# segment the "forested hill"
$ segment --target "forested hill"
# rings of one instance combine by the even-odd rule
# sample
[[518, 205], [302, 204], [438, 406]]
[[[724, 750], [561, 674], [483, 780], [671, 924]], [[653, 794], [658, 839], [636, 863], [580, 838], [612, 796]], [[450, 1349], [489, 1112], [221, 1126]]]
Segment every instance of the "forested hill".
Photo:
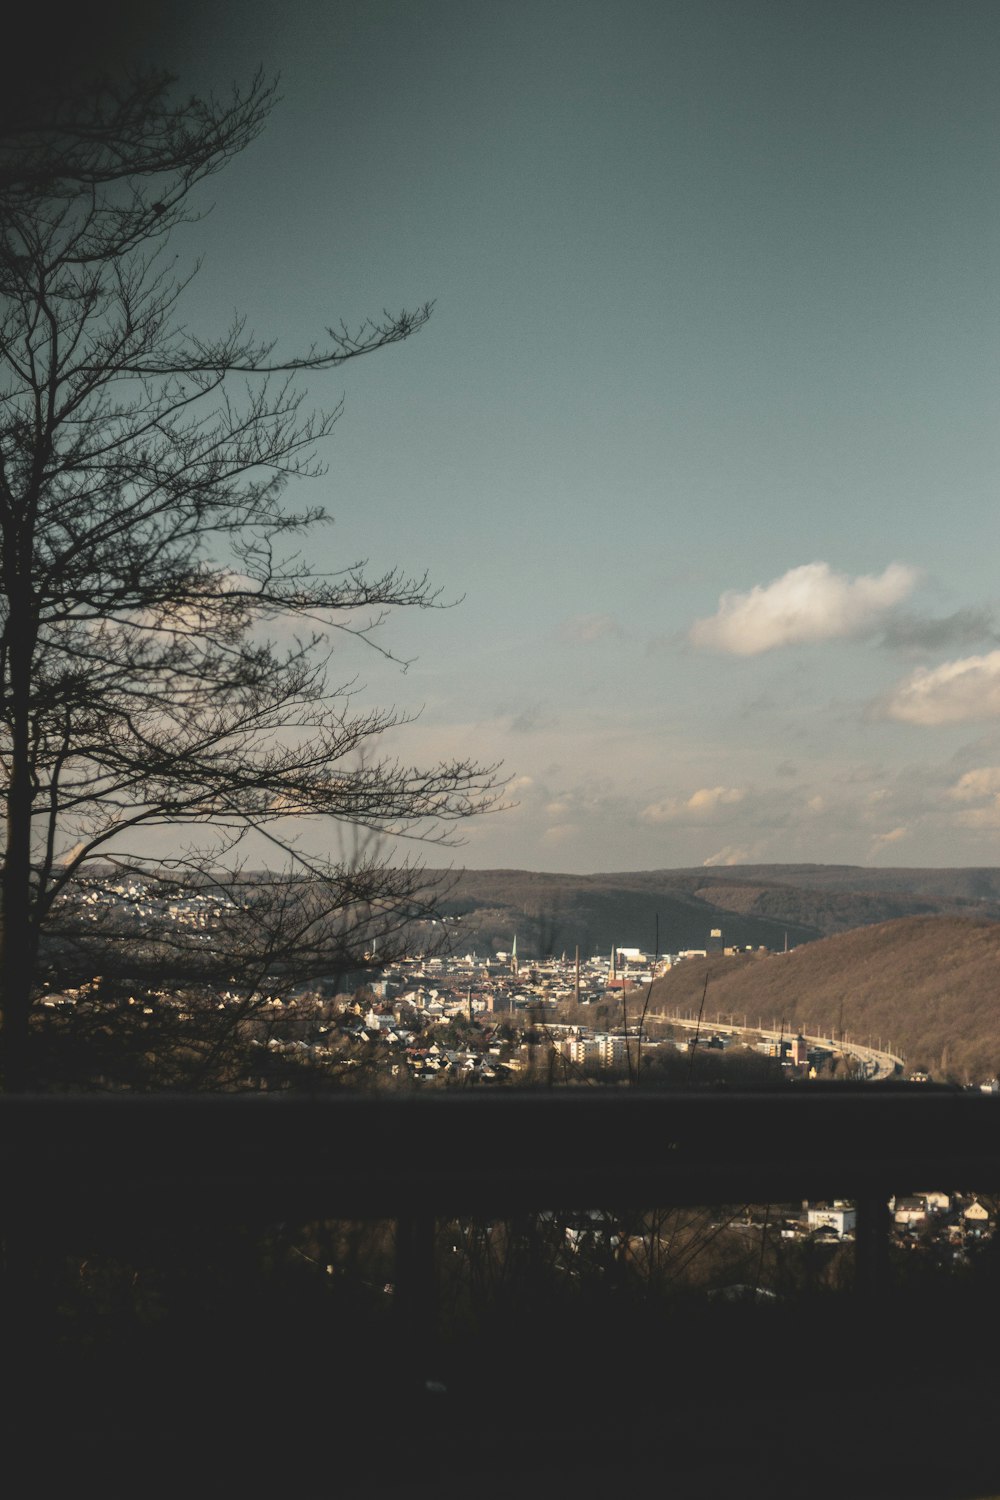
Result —
[[867, 867], [807, 865], [774, 865], [582, 875], [568, 875], [510, 870], [465, 871], [455, 877], [440, 911], [453, 922], [456, 949], [484, 953], [509, 947], [516, 932], [520, 954], [542, 956], [580, 948], [582, 954], [607, 953], [613, 944], [666, 952], [705, 947], [711, 929], [720, 928], [727, 946], [794, 946], [850, 929], [910, 916], [963, 916], [1000, 921], [1000, 869], [875, 869]]
[[783, 1025], [787, 1031], [827, 1035], [843, 1032], [861, 1043], [888, 1041], [912, 1068], [924, 1068], [938, 1078], [977, 1083], [1000, 1071], [1000, 924], [948, 917], [914, 917], [862, 928], [808, 944], [788, 953], [685, 961], [652, 986], [650, 1010], [667, 1014], [698, 1010], [704, 993], [704, 1014], [707, 1020], [734, 1017], [741, 1024]]

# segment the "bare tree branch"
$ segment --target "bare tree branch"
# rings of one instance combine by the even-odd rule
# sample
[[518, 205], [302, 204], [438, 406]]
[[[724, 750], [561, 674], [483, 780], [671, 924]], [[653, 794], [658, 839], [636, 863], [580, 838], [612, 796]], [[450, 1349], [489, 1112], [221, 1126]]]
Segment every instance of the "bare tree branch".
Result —
[[[461, 821], [496, 805], [496, 769], [461, 760], [421, 770], [372, 753], [381, 735], [406, 721], [398, 712], [359, 707], [357, 686], [333, 676], [333, 645], [346, 634], [391, 657], [373, 632], [396, 607], [441, 607], [429, 580], [394, 570], [372, 578], [359, 562], [324, 576], [305, 560], [309, 537], [328, 520], [322, 507], [286, 504], [291, 482], [324, 474], [318, 451], [341, 411], [309, 412], [295, 378], [389, 347], [423, 328], [432, 306], [329, 327], [324, 341], [291, 356], [236, 321], [211, 338], [186, 328], [182, 301], [195, 271], [179, 275], [165, 252], [171, 230], [200, 216], [192, 191], [254, 141], [274, 101], [274, 87], [260, 75], [226, 99], [173, 99], [168, 78], [156, 73], [78, 89], [45, 111], [8, 109], [0, 128], [0, 779], [6, 830], [0, 870], [0, 991], [7, 1086], [16, 1085], [41, 963], [64, 972], [114, 960], [170, 982], [263, 986], [269, 976], [307, 975], [357, 962], [375, 946], [388, 959], [434, 904], [420, 865], [395, 859], [394, 840], [450, 844]], [[141, 924], [97, 921], [85, 872], [96, 859], [150, 894]], [[217, 897], [209, 936], [174, 919], [184, 894]], [[249, 872], [240, 853], [251, 833], [271, 848], [278, 875]], [[150, 852], [147, 831], [167, 827], [186, 840], [183, 854], [165, 859]], [[309, 823], [328, 827], [330, 854], [306, 853], [298, 834]], [[336, 834], [357, 829], [363, 852], [352, 861], [336, 850]]]

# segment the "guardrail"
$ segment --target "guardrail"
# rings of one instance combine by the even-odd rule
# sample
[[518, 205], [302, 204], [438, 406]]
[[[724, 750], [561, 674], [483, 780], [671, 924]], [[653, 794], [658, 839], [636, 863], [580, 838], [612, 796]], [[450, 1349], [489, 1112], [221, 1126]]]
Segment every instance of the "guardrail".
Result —
[[[495, 1394], [524, 1389], [529, 1368], [537, 1365], [547, 1421], [561, 1423], [563, 1464], [579, 1475], [590, 1464], [595, 1436], [588, 1398], [576, 1412], [576, 1385], [626, 1368], [648, 1423], [691, 1390], [698, 1400], [682, 1421], [703, 1423], [703, 1442], [671, 1459], [673, 1479], [726, 1437], [733, 1475], [743, 1471], [764, 1414], [745, 1394], [707, 1398], [719, 1369], [749, 1370], [752, 1390], [807, 1388], [805, 1369], [829, 1373], [825, 1403], [861, 1376], [874, 1356], [861, 1330], [878, 1332], [880, 1425], [886, 1425], [887, 1388], [901, 1368], [924, 1369], [928, 1334], [912, 1316], [893, 1323], [893, 1364], [882, 1345], [887, 1320], [871, 1314], [887, 1290], [888, 1195], [936, 1187], [988, 1190], [1000, 1184], [1000, 1099], [976, 1093], [886, 1084], [789, 1087], [779, 1093], [649, 1092], [613, 1087], [500, 1092], [459, 1089], [432, 1094], [35, 1097], [0, 1097], [0, 1226], [4, 1239], [8, 1366], [31, 1372], [16, 1419], [32, 1437], [34, 1462], [50, 1440], [48, 1408], [37, 1400], [64, 1366], [71, 1370], [72, 1462], [90, 1444], [105, 1469], [112, 1454], [128, 1474], [168, 1440], [184, 1463], [201, 1462], [206, 1441], [231, 1471], [236, 1432], [250, 1478], [266, 1455], [283, 1474], [293, 1432], [299, 1473], [311, 1440], [317, 1474], [329, 1472], [330, 1379], [354, 1421], [357, 1393], [391, 1389], [405, 1398], [389, 1411], [393, 1423], [410, 1422], [392, 1460], [397, 1489], [412, 1478], [413, 1453], [463, 1453], [462, 1486], [482, 1450], [474, 1377], [456, 1354], [457, 1374], [444, 1404], [434, 1395], [435, 1223], [480, 1213], [491, 1220], [552, 1210], [649, 1208], [851, 1198], [858, 1204], [855, 1319], [806, 1329], [791, 1307], [770, 1355], [749, 1309], [709, 1303], [674, 1331], [667, 1361], [635, 1308], [614, 1324], [586, 1377], [573, 1364], [585, 1342], [558, 1363], [536, 1344], [515, 1344], [490, 1387]], [[305, 1343], [281, 1343], [249, 1306], [222, 1376], [218, 1330], [150, 1348], [143, 1364], [127, 1340], [94, 1367], [85, 1337], [67, 1367], [63, 1344], [38, 1342], [47, 1287], [31, 1281], [32, 1250], [63, 1245], [116, 1254], [147, 1229], [165, 1228], [196, 1257], [201, 1229], [260, 1226], [328, 1219], [396, 1221], [392, 1341], [376, 1350], [364, 1376], [344, 1353], [335, 1322]], [[519, 1482], [550, 1453], [549, 1435], [533, 1416], [506, 1448]], [[630, 1407], [616, 1400], [602, 1419], [610, 1475], [635, 1448]], [[896, 1448], [916, 1447], [923, 1428], [902, 1387], [889, 1414]], [[717, 1337], [729, 1318], [748, 1338], [720, 1364]], [[944, 1351], [955, 1335], [945, 1317], [929, 1316]], [[943, 1355], [931, 1363], [943, 1391], [956, 1363]], [[487, 1339], [473, 1368], [482, 1376], [496, 1352]], [[981, 1469], [993, 1473], [993, 1447], [982, 1438]], [[978, 1426], [966, 1425], [965, 1468]], [[895, 1492], [882, 1466], [877, 1494]], [[661, 1391], [662, 1373], [676, 1367], [677, 1381]], [[980, 1419], [964, 1387], [961, 1406]], [[379, 1439], [380, 1473], [391, 1459]]]
[[503, 1092], [456, 1090], [424, 1095], [54, 1096], [0, 1098], [0, 1223], [26, 1223], [49, 1234], [72, 1230], [111, 1238], [122, 1223], [229, 1218], [249, 1222], [330, 1216], [408, 1219], [483, 1212], [498, 1215], [556, 1207], [637, 1207], [849, 1197], [859, 1204], [858, 1262], [872, 1289], [878, 1282], [887, 1196], [931, 1187], [1000, 1186], [1000, 1099], [968, 1091], [932, 1091], [927, 1086], [805, 1086], [777, 1093], [653, 1092], [615, 1088]]

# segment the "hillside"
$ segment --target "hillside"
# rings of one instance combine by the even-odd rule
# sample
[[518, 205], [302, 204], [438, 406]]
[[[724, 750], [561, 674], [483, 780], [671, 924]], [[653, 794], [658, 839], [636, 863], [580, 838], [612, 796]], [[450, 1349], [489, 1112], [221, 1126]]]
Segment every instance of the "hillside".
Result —
[[774, 947], [806, 942], [821, 935], [822, 929], [815, 922], [782, 915], [795, 903], [775, 901], [773, 911], [757, 910], [743, 912], [719, 905], [702, 877], [702, 891], [691, 881], [667, 879], [648, 881], [626, 876], [581, 876], [500, 870], [461, 872], [440, 904], [440, 914], [455, 923], [455, 946], [461, 951], [472, 949], [481, 953], [509, 948], [515, 933], [521, 955], [544, 956], [580, 948], [581, 954], [609, 953], [613, 944], [667, 952], [706, 945], [711, 930], [721, 926], [728, 944]]
[[609, 953], [612, 943], [652, 950], [657, 943], [662, 953], [706, 946], [710, 929], [721, 928], [726, 945], [780, 949], [837, 933], [911, 916], [951, 916], [1000, 921], [1000, 869], [876, 869], [846, 866], [789, 866], [775, 865], [583, 875], [568, 875], [510, 870], [463, 871], [455, 877], [441, 910], [454, 924], [456, 947], [483, 953], [509, 947], [515, 932], [521, 954], [541, 956], [580, 948], [582, 954]]
[[926, 1068], [936, 1077], [976, 1083], [1000, 1071], [1000, 925], [963, 918], [920, 916], [869, 926], [806, 944], [789, 953], [687, 961], [652, 986], [652, 1012], [698, 1011], [706, 978], [705, 1017], [711, 1019], [734, 1018], [821, 1034], [846, 1033], [860, 1042], [887, 1040], [914, 1067]]

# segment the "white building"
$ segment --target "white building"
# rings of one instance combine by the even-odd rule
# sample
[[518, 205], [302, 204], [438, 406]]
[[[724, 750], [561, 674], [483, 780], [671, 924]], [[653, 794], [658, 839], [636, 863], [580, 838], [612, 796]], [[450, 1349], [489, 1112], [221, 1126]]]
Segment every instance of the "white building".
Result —
[[811, 1232], [821, 1228], [829, 1228], [835, 1230], [839, 1239], [843, 1239], [855, 1233], [857, 1209], [852, 1206], [839, 1204], [831, 1208], [809, 1208], [807, 1216], [808, 1226]]

